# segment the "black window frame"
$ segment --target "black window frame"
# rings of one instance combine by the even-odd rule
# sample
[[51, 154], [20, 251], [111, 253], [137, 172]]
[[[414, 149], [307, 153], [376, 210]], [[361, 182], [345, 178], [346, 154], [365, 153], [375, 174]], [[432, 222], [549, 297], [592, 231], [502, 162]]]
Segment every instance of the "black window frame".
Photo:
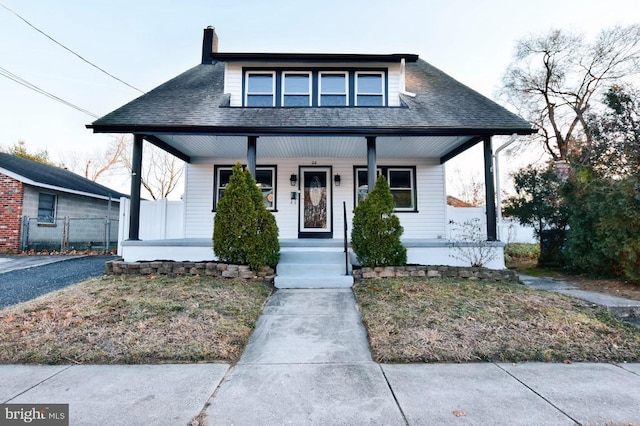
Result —
[[[351, 67], [332, 67], [243, 67], [242, 72], [242, 107], [247, 108], [304, 108], [304, 106], [283, 106], [283, 99], [284, 73], [311, 73], [311, 80], [310, 107], [333, 108], [366, 108], [381, 108], [388, 107], [389, 97], [388, 89], [389, 81], [389, 68], [374, 67], [370, 68], [362, 67], [355, 68]], [[321, 105], [320, 78], [320, 73], [344, 73], [347, 78], [347, 102], [346, 106]], [[382, 94], [383, 104], [379, 106], [356, 106], [356, 79], [358, 74], [380, 74], [382, 77]], [[251, 74], [267, 74], [274, 75], [274, 88], [273, 101], [271, 106], [252, 106], [248, 105], [248, 97], [251, 93], [248, 92], [248, 79]]]
[[[213, 205], [212, 212], [216, 211], [219, 198], [220, 190], [224, 189], [219, 187], [220, 183], [220, 171], [227, 171], [231, 172], [234, 166], [232, 165], [220, 164], [222, 165], [214, 165], [213, 199]], [[277, 165], [256, 165], [256, 172], [267, 170], [272, 170], [272, 186], [266, 188], [270, 188], [273, 196], [272, 207], [264, 206], [271, 212], [277, 212]], [[247, 166], [243, 165], [243, 169]]]
[[[37, 223], [48, 224], [54, 224], [56, 219], [57, 201], [57, 194], [44, 192], [40, 192], [38, 195]], [[43, 196], [51, 197], [51, 202], [43, 207]], [[41, 211], [46, 211], [51, 213], [51, 215], [41, 215]]]
[[[389, 176], [391, 171], [410, 171], [411, 193], [411, 197], [413, 206], [409, 208], [405, 207], [395, 208], [393, 212], [402, 213], [418, 213], [418, 207], [417, 184], [416, 166], [395, 165], [378, 165], [377, 170], [376, 177], [381, 174], [385, 176], [393, 194], [394, 190], [391, 186]], [[358, 172], [367, 172], [368, 177], [368, 169], [366, 165], [362, 166], [357, 165], [353, 167], [354, 179], [354, 207], [357, 206], [360, 200], [359, 193], [361, 185], [358, 176]], [[396, 191], [405, 191], [407, 188], [395, 188]]]

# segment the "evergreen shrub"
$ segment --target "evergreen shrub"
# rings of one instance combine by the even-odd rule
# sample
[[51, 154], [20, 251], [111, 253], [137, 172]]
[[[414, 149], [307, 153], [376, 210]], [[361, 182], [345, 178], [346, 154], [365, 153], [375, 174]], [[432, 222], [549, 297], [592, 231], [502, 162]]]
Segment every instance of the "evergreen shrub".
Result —
[[406, 264], [407, 258], [406, 249], [402, 244], [400, 240], [403, 230], [398, 217], [393, 213], [394, 209], [393, 195], [384, 176], [380, 175], [373, 189], [365, 199], [361, 200], [354, 211], [353, 226], [351, 237], [352, 247], [361, 265], [369, 267], [380, 266], [402, 266]]
[[223, 197], [218, 202], [214, 222], [213, 245], [214, 252], [220, 261], [228, 263], [248, 265], [255, 271], [264, 266], [275, 267], [279, 259], [280, 249], [278, 238], [278, 229], [274, 216], [268, 211], [264, 205], [262, 193], [248, 170], [244, 170], [238, 162], [234, 167]]

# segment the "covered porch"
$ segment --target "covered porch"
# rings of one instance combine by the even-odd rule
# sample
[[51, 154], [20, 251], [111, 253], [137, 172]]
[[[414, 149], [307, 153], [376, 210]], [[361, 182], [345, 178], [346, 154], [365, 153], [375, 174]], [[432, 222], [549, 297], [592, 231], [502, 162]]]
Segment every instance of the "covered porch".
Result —
[[[414, 135], [410, 134], [371, 136], [321, 134], [317, 135], [292, 134], [251, 136], [204, 134], [193, 135], [156, 133], [152, 135], [134, 134], [134, 171], [131, 190], [133, 194], [128, 212], [127, 229], [122, 232], [119, 254], [127, 261], [154, 260], [198, 261], [215, 259], [211, 236], [219, 176], [216, 172], [219, 163], [228, 166], [240, 161], [255, 175], [263, 165], [273, 166], [275, 173], [273, 187], [273, 212], [279, 224], [281, 248], [283, 252], [299, 251], [344, 253], [345, 229], [349, 265], [358, 263], [349, 246], [352, 216], [359, 192], [372, 186], [376, 175], [366, 173], [366, 182], [359, 182], [358, 169], [375, 170], [409, 164], [413, 167], [415, 208], [397, 212], [405, 229], [403, 243], [408, 251], [408, 262], [414, 264], [469, 266], [455, 257], [456, 248], [450, 238], [449, 223], [446, 206], [444, 163], [459, 153], [477, 144], [483, 145], [486, 188], [486, 249], [497, 253], [487, 267], [503, 270], [503, 244], [497, 240], [491, 136], [456, 134]], [[143, 143], [153, 143], [179, 156], [188, 163], [187, 182], [182, 217], [175, 219], [184, 225], [181, 234], [161, 237], [144, 235], [140, 229], [141, 219], [145, 226], [148, 219], [141, 216], [137, 166], [141, 168]], [[326, 169], [327, 196], [332, 201], [326, 211], [328, 223], [321, 233], [300, 232], [304, 198], [303, 172], [309, 170]], [[199, 197], [192, 188], [202, 185]]]

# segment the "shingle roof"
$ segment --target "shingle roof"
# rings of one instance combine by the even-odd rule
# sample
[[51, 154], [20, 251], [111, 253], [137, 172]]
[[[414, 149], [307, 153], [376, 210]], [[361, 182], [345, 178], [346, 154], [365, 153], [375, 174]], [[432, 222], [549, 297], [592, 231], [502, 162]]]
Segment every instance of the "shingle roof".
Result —
[[57, 167], [44, 164], [6, 153], [0, 153], [0, 173], [5, 170], [23, 178], [20, 181], [36, 185], [44, 185], [74, 192], [78, 192], [103, 197], [111, 197], [115, 199], [129, 196], [97, 183], [64, 169]]
[[500, 134], [531, 133], [531, 124], [422, 60], [406, 64], [406, 91], [416, 93], [416, 97], [402, 96], [403, 106], [387, 108], [359, 107], [355, 108], [333, 107], [299, 108], [241, 108], [229, 107], [229, 97], [223, 93], [225, 62], [198, 65], [133, 101], [99, 119], [89, 126], [97, 132], [135, 132], [171, 130], [190, 132], [231, 133], [238, 130], [264, 132], [300, 132], [321, 133], [331, 129], [339, 129], [343, 131], [404, 131], [408, 133], [443, 134], [450, 132]]

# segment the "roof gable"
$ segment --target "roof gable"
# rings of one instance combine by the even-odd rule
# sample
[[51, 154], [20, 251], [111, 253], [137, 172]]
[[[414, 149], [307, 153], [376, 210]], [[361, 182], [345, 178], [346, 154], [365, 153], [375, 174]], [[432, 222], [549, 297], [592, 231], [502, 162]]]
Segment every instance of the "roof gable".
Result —
[[128, 197], [128, 195], [119, 192], [85, 178], [67, 170], [57, 167], [44, 164], [6, 153], [0, 153], [0, 173], [9, 173], [16, 179], [24, 183], [67, 192], [79, 193], [87, 196], [91, 196], [97, 198], [113, 198]]

